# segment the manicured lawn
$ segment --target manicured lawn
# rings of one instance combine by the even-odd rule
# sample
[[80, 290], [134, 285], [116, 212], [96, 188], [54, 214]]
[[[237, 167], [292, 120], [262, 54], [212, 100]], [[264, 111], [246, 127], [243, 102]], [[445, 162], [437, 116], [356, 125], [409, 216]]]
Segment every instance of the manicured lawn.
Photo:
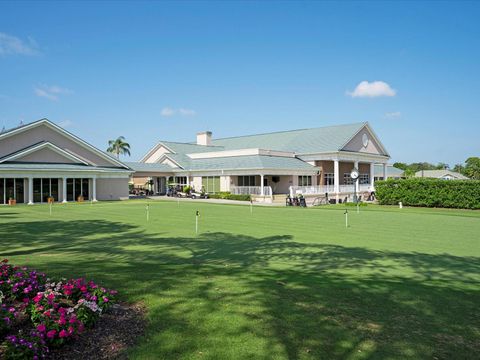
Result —
[[[477, 358], [480, 351], [480, 212], [447, 210], [401, 209], [368, 206], [357, 215], [353, 207], [349, 209], [351, 228], [345, 229], [343, 207], [307, 209], [255, 207], [251, 216], [249, 206], [219, 205], [190, 202], [150, 202], [150, 222], [146, 222], [144, 201], [115, 203], [54, 205], [51, 217], [46, 205], [0, 207], [0, 254], [15, 263], [28, 265], [58, 276], [87, 276], [119, 291], [124, 300], [144, 302], [149, 310], [148, 334], [129, 355], [137, 359], [389, 359]], [[194, 213], [200, 209], [200, 234], [195, 236]]]

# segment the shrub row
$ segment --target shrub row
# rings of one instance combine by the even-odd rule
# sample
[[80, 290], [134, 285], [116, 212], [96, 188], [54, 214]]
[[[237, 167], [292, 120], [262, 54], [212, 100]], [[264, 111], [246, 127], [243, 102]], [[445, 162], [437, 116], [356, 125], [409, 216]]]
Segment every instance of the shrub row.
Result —
[[375, 183], [376, 196], [380, 204], [391, 205], [395, 205], [401, 202], [407, 206], [439, 207], [448, 208], [480, 209], [480, 181], [474, 180], [448, 180], [417, 178], [407, 179], [379, 181]]
[[232, 200], [245, 201], [249, 201], [251, 200], [251, 196], [249, 195], [242, 195], [232, 194], [229, 192], [220, 192], [213, 194], [209, 194], [209, 197], [213, 199], [223, 199]]
[[32, 359], [36, 360], [47, 357], [50, 348], [60, 346], [73, 339], [83, 332], [85, 328], [93, 325], [103, 311], [107, 310], [115, 300], [116, 291], [104, 289], [91, 281], [87, 281], [83, 278], [57, 281], [53, 281], [47, 278], [45, 274], [27, 268], [10, 265], [5, 258], [0, 264], [0, 339], [3, 349], [0, 353], [0, 358], [9, 359]]

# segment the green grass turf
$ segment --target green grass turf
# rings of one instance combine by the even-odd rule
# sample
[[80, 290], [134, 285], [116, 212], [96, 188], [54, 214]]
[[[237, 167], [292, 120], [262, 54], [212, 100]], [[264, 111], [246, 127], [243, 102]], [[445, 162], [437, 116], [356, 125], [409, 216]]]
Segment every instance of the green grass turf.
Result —
[[[389, 359], [479, 358], [480, 346], [480, 212], [455, 210], [396, 208], [369, 206], [356, 213], [355, 208], [349, 208], [350, 228], [345, 228], [344, 209], [336, 206], [312, 209], [255, 207], [251, 216], [249, 206], [209, 204], [196, 202], [150, 202], [150, 221], [146, 223], [145, 200], [111, 203], [54, 205], [51, 217], [47, 205], [0, 207], [0, 254], [15, 263], [37, 268], [54, 276], [86, 276], [118, 290], [125, 301], [144, 301], [149, 311], [147, 334], [129, 354], [134, 359]], [[200, 234], [195, 236], [195, 212], [200, 211]]]

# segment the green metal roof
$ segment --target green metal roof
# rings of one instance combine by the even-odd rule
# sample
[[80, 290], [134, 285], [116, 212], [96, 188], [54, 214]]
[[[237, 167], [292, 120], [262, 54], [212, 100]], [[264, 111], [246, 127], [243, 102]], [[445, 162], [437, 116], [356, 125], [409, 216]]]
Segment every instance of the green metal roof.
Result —
[[76, 171], [80, 170], [85, 171], [97, 171], [120, 172], [125, 172], [131, 170], [117, 167], [103, 167], [91, 166], [76, 164], [47, 163], [35, 163], [13, 162], [0, 163], [0, 170], [35, 170], [58, 171]]
[[415, 177], [437, 178], [441, 178], [445, 176], [451, 176], [456, 178], [460, 180], [468, 180], [469, 178], [457, 172], [452, 171], [448, 170], [422, 170], [415, 173]]
[[335, 152], [341, 150], [344, 145], [355, 136], [354, 135], [367, 123], [357, 123], [353, 124], [341, 125], [317, 128], [286, 131], [254, 135], [234, 137], [214, 140], [211, 142], [216, 146], [222, 146], [227, 150], [250, 148], [257, 148], [293, 152], [300, 154], [328, 152]]
[[209, 146], [199, 145], [191, 143], [184, 143], [164, 141], [159, 142], [164, 145], [176, 153], [181, 154], [199, 153], [215, 151], [221, 151], [225, 149], [221, 146]]
[[250, 169], [293, 170], [313, 170], [317, 169], [313, 166], [296, 158], [259, 155], [251, 155], [249, 156], [227, 157], [203, 159], [195, 159], [190, 161], [189, 170], [246, 170]]
[[[391, 165], [388, 165], [387, 170], [387, 176], [390, 177], [403, 177], [404, 175], [404, 171], [400, 169], [396, 168]], [[381, 164], [375, 164], [374, 169], [374, 176], [377, 177], [383, 177], [383, 165]]]
[[126, 163], [132, 168], [137, 171], [168, 171], [173, 172], [181, 170], [194, 171], [234, 170], [241, 169], [253, 169], [304, 170], [310, 170], [315, 171], [315, 167], [303, 161], [296, 158], [259, 155], [225, 157], [202, 159], [192, 159], [183, 154], [168, 154], [167, 156], [177, 163], [183, 169], [178, 169], [172, 168], [167, 165], [156, 164]]
[[153, 163], [131, 162], [126, 162], [124, 163], [132, 169], [139, 172], [172, 172], [174, 169], [170, 166], [165, 164]]

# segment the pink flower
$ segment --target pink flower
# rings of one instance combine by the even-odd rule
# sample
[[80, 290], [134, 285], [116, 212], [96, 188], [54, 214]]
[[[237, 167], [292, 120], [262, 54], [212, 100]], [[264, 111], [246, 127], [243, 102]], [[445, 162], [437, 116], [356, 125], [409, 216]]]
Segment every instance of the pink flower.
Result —
[[81, 292], [86, 292], [87, 291], [87, 287], [86, 286], [82, 286], [80, 289]]
[[59, 334], [59, 337], [62, 338], [66, 337], [68, 336], [68, 332], [65, 330], [61, 330]]
[[58, 331], [54, 329], [47, 332], [47, 337], [51, 339], [54, 338], [57, 332]]
[[40, 302], [43, 296], [43, 294], [42, 293], [38, 293], [33, 299], [34, 302], [36, 303]]
[[110, 300], [106, 297], [103, 297], [103, 302], [105, 302], [105, 303], [109, 301]]
[[46, 326], [43, 324], [41, 324], [37, 326], [37, 330], [40, 332], [45, 332], [46, 330]]
[[58, 320], [58, 324], [62, 325], [66, 324], [66, 321], [64, 317], [62, 317]]

